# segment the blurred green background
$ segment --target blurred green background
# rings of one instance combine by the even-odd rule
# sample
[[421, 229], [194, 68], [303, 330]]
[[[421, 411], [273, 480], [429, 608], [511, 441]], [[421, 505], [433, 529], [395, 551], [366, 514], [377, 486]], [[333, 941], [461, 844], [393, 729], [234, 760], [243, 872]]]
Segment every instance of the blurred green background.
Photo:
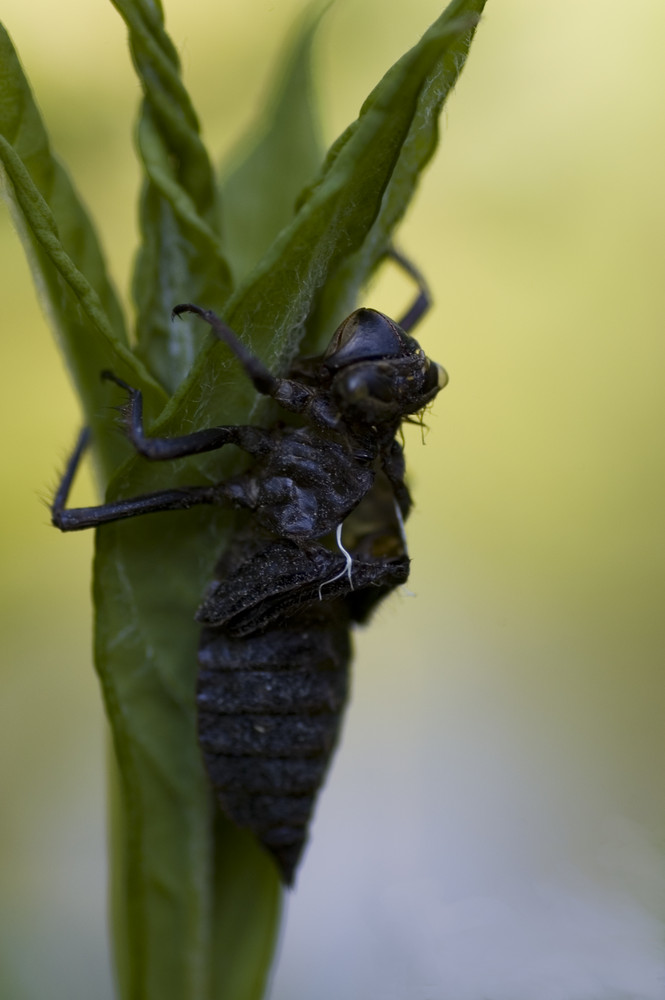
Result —
[[[436, 307], [417, 334], [427, 351], [448, 368], [452, 381], [430, 414], [424, 447], [417, 427], [407, 429], [408, 462], [417, 506], [409, 525], [413, 596], [398, 593], [357, 640], [354, 694], [342, 745], [315, 821], [312, 842], [291, 901], [270, 997], [363, 1000], [661, 1000], [665, 995], [664, 918], [665, 478], [663, 472], [665, 253], [664, 5], [658, 0], [637, 0], [630, 6], [587, 0], [490, 0], [467, 67], [445, 113], [442, 145], [399, 240], [433, 284]], [[1, 399], [5, 484], [1, 494], [2, 640], [0, 867], [0, 995], [3, 1000], [107, 1000], [112, 996], [105, 925], [105, 728], [90, 658], [90, 535], [59, 536], [50, 526], [45, 504], [80, 420], [62, 363], [37, 305], [21, 247], [4, 210], [0, 224], [3, 318]], [[58, 153], [68, 165], [98, 224], [117, 283], [125, 293], [136, 237], [137, 171], [130, 139], [138, 96], [120, 18], [105, 0], [3, 0], [3, 17], [29, 74]], [[302, 2], [167, 0], [166, 14], [211, 151], [222, 158], [260, 111], [278, 51]], [[442, 10], [431, 0], [386, 7], [380, 0], [339, 0], [325, 17], [318, 41], [318, 84], [327, 143], [353, 118], [369, 89]], [[403, 280], [388, 272], [368, 292], [365, 303], [396, 314], [411, 294]]]

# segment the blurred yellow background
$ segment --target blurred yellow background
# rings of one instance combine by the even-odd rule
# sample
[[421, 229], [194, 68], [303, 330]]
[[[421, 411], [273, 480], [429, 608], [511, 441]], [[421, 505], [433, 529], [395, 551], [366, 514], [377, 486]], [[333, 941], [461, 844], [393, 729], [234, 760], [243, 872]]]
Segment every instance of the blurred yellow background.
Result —
[[[578, 1000], [661, 1000], [665, 994], [664, 750], [665, 664], [663, 431], [665, 214], [664, 7], [660, 0], [637, 0], [629, 6], [590, 0], [490, 0], [467, 67], [445, 113], [442, 145], [398, 242], [429, 276], [437, 306], [417, 333], [425, 349], [450, 371], [451, 383], [432, 410], [424, 448], [417, 428], [407, 430], [408, 463], [417, 507], [409, 524], [414, 598], [399, 593], [358, 639], [353, 702], [288, 918], [271, 994], [272, 1000]], [[35, 298], [20, 244], [3, 209], [0, 227], [3, 321], [1, 398], [5, 483], [1, 496], [2, 594], [0, 997], [12, 1000], [111, 998], [104, 901], [104, 723], [90, 657], [89, 567], [92, 537], [57, 535], [43, 506], [80, 422], [68, 380]], [[138, 96], [120, 17], [104, 0], [4, 0], [3, 17], [32, 83], [58, 153], [67, 164], [98, 225], [116, 281], [125, 294], [136, 240], [137, 169], [130, 143]], [[258, 114], [282, 40], [302, 2], [167, 0], [166, 15], [212, 154], [222, 158]], [[318, 82], [327, 143], [352, 119], [370, 88], [442, 10], [431, 0], [388, 7], [379, 0], [339, 0], [325, 17], [318, 41]], [[410, 290], [388, 272], [369, 291], [365, 304], [397, 313]]]

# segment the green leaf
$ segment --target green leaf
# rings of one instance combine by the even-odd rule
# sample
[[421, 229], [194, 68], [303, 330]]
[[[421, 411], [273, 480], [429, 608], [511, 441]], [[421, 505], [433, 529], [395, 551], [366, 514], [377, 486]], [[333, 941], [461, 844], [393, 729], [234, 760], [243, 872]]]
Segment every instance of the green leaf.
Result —
[[323, 158], [318, 119], [315, 113], [311, 63], [313, 42], [323, 11], [310, 8], [292, 34], [277, 74], [278, 81], [269, 88], [271, 96], [262, 120], [222, 172], [223, 222], [224, 240], [234, 272], [238, 278], [244, 278], [267, 250], [280, 231], [293, 219], [300, 190], [314, 178]]
[[231, 289], [231, 276], [217, 232], [219, 215], [213, 169], [199, 134], [198, 120], [181, 79], [178, 55], [163, 26], [161, 7], [144, 0], [112, 0], [128, 27], [132, 58], [144, 92], [137, 136], [138, 146], [146, 177], [140, 201], [141, 242], [133, 282], [133, 295], [137, 309], [137, 351], [164, 386], [171, 392], [178, 386], [191, 367], [204, 336], [199, 326], [188, 317], [176, 326], [170, 325], [170, 311], [178, 301], [204, 300], [211, 308], [222, 309]]
[[[360, 116], [333, 145], [314, 185], [304, 194], [299, 212], [291, 224], [279, 234], [269, 251], [227, 303], [224, 319], [272, 366], [281, 366], [296, 353], [305, 336], [308, 354], [323, 348], [331, 334], [331, 325], [324, 329], [316, 318], [317, 307], [332, 313], [331, 299], [347, 301], [346, 285], [323, 298], [327, 284], [354, 255], [360, 254], [362, 278], [384, 253], [407, 202], [415, 187], [419, 172], [430, 157], [436, 142], [436, 125], [432, 123], [462, 69], [469, 43], [484, 0], [455, 0], [417, 44], [385, 76], [362, 107]], [[226, 387], [229, 383], [228, 354], [220, 344], [210, 341], [200, 353], [186, 382], [163, 414], [162, 429], [229, 420], [227, 406], [248, 405], [247, 392], [229, 399]]]
[[51, 152], [48, 137], [17, 56], [6, 31], [0, 25], [0, 161], [4, 191], [30, 263], [41, 301], [59, 338], [81, 398], [87, 422], [94, 426], [102, 474], [108, 475], [131, 451], [113, 428], [109, 428], [107, 416], [108, 390], [99, 379], [100, 370], [111, 368], [145, 391], [147, 405], [158, 412], [166, 400], [145, 369], [129, 351], [121, 308], [108, 276], [95, 230], [65, 170]]
[[272, 863], [252, 838], [229, 822], [216, 810], [214, 911], [212, 944], [215, 957], [212, 964], [213, 986], [211, 995], [214, 1000], [258, 1000], [263, 997], [275, 947], [275, 934], [280, 914], [281, 894]]
[[[302, 346], [303, 353], [313, 352], [348, 313], [354, 308], [360, 290], [382, 259], [392, 242], [393, 234], [414, 195], [421, 175], [437, 148], [439, 135], [439, 117], [442, 107], [462, 72], [479, 18], [487, 0], [454, 0], [421, 40], [420, 46], [438, 38], [445, 42], [439, 58], [434, 62], [418, 96], [397, 162], [385, 190], [378, 216], [359, 250], [346, 258], [327, 283], [308, 333], [308, 338]], [[365, 102], [361, 115], [384, 101], [383, 90], [390, 75], [399, 78], [404, 66], [408, 66], [414, 54], [414, 49], [399, 61]], [[333, 147], [331, 157], [337, 154]]]
[[[151, 432], [175, 433], [210, 424], [246, 422], [258, 416], [256, 395], [228, 351], [191, 318], [171, 328], [167, 319], [176, 300], [198, 300], [219, 310], [251, 347], [274, 367], [283, 368], [303, 343], [316, 352], [331, 335], [329, 320], [340, 312], [383, 254], [436, 142], [436, 117], [463, 64], [482, 0], [456, 0], [423, 38], [382, 80], [353, 124], [333, 146], [315, 181], [300, 195], [296, 216], [290, 218], [295, 182], [275, 193], [273, 182], [301, 142], [302, 184], [316, 156], [315, 127], [303, 96], [313, 24], [305, 28], [275, 111], [276, 122], [227, 183], [244, 200], [254, 184], [262, 207], [261, 224], [246, 245], [238, 237], [238, 219], [230, 217], [228, 230], [243, 283], [231, 297], [229, 272], [220, 246], [214, 178], [179, 71], [177, 53], [165, 32], [159, 0], [113, 0], [129, 27], [132, 55], [145, 93], [137, 137], [146, 179], [141, 208], [142, 242], [134, 283], [140, 353], [165, 387], [179, 387]], [[194, 699], [198, 630], [192, 615], [234, 522], [226, 512], [194, 508], [185, 516], [171, 513], [104, 527], [97, 532], [95, 575], [97, 665], [113, 736], [118, 769], [113, 776], [113, 900], [116, 958], [121, 996], [130, 1000], [258, 1000], [264, 991], [279, 917], [280, 891], [275, 866], [248, 834], [228, 824], [213, 801], [197, 748]], [[158, 413], [165, 396], [127, 346], [119, 310], [91, 227], [62, 169], [53, 158], [25, 81], [7, 41], [0, 85], [1, 149], [9, 194], [47, 301], [62, 334], [89, 412], [123, 399], [116, 385], [97, 383], [98, 368], [110, 367], [145, 391], [148, 413]], [[116, 457], [119, 468], [108, 490], [109, 499], [131, 496], [168, 486], [219, 480], [233, 473], [239, 460], [234, 449], [173, 463], [150, 463], [136, 457], [120, 466], [127, 447], [113, 434], [117, 452], [102, 441], [107, 468]], [[257, 167], [261, 157], [273, 165], [272, 177]]]
[[[193, 612], [233, 526], [226, 512], [195, 509], [186, 514], [163, 514], [98, 530], [94, 588], [100, 600], [97, 623], [97, 658], [114, 731], [126, 805], [123, 878], [128, 889], [116, 918], [117, 939], [127, 959], [124, 997], [222, 997], [226, 1000], [258, 1000], [265, 983], [280, 905], [276, 870], [245, 833], [220, 820], [213, 836], [215, 807], [211, 804], [195, 738], [194, 683], [197, 635]], [[481, 3], [457, 3], [389, 73], [364, 105], [360, 117], [334, 146], [316, 183], [306, 192], [296, 218], [285, 228], [225, 307], [226, 318], [270, 364], [281, 368], [296, 349], [328, 282], [352, 255], [386, 242], [406, 206], [398, 201], [408, 197], [437, 137], [429, 117], [436, 114], [463, 62], [473, 24], [459, 15], [479, 10]], [[222, 345], [210, 340], [152, 432], [169, 434], [220, 423], [243, 423], [256, 413], [254, 391]], [[235, 448], [174, 463], [149, 464], [139, 459], [123, 468], [111, 487], [109, 497], [129, 496], [172, 485], [220, 480], [238, 468]]]
[[[255, 1000], [262, 995], [279, 918], [280, 892], [275, 868], [251, 838], [218, 815], [197, 747], [194, 700], [198, 631], [192, 616], [209, 570], [208, 554], [215, 544], [215, 518], [208, 511], [193, 510], [184, 520], [169, 514], [98, 530], [95, 563], [96, 659], [113, 733], [119, 769], [119, 796], [114, 805], [114, 913], [115, 945], [123, 998], [173, 1000], [227, 997], [231, 1000]], [[237, 981], [238, 992], [217, 992], [215, 982]], [[215, 846], [227, 838], [233, 852]], [[226, 865], [226, 877], [220, 879], [220, 855]]]

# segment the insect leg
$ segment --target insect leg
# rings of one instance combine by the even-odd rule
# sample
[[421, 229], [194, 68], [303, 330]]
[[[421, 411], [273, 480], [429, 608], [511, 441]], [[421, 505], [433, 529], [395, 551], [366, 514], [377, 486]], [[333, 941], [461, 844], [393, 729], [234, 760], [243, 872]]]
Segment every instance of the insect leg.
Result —
[[231, 329], [211, 310], [207, 310], [192, 303], [184, 303], [176, 306], [171, 313], [174, 317], [190, 311], [201, 317], [212, 329], [216, 337], [227, 345], [238, 358], [257, 391], [274, 399], [286, 409], [300, 414], [306, 409], [312, 398], [312, 391], [297, 381], [274, 376], [245, 346]]
[[86, 428], [81, 432], [75, 448], [69, 460], [51, 507], [52, 523], [63, 531], [81, 530], [102, 524], [152, 512], [187, 509], [194, 505], [220, 503], [220, 489], [212, 486], [196, 486], [176, 488], [91, 507], [66, 509], [66, 504], [75, 474], [90, 440], [90, 431]]
[[420, 271], [405, 257], [392, 246], [386, 256], [391, 259], [414, 280], [419, 289], [419, 294], [409, 310], [397, 321], [399, 326], [406, 332], [410, 331], [416, 325], [431, 306], [431, 296], [426, 282]]
[[201, 317], [213, 330], [218, 339], [227, 344], [242, 364], [247, 374], [259, 392], [265, 395], [274, 395], [276, 383], [280, 381], [250, 352], [231, 329], [211, 310], [207, 310], [191, 303], [176, 305], [172, 311], [172, 317], [179, 317], [182, 313], [191, 312]]
[[405, 465], [402, 447], [395, 438], [389, 448], [382, 456], [382, 467], [391, 485], [396, 503], [400, 510], [402, 518], [406, 520], [412, 505], [411, 497], [405, 481]]
[[123, 411], [125, 416], [127, 436], [137, 452], [147, 459], [155, 461], [169, 460], [219, 449], [227, 444], [234, 444], [253, 455], [265, 454], [270, 449], [269, 436], [263, 429], [250, 426], [223, 426], [205, 429], [181, 436], [165, 438], [147, 437], [144, 430], [142, 414], [143, 399], [141, 391], [132, 387], [110, 371], [103, 371], [101, 377], [113, 382], [126, 391], [128, 395], [127, 407]]

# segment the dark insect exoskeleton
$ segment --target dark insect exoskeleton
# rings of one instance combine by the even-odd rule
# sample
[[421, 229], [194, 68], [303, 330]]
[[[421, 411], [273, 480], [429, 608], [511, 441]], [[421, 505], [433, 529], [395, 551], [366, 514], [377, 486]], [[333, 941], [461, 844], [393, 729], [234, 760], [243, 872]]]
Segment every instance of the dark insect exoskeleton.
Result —
[[127, 391], [126, 432], [137, 451], [150, 460], [170, 460], [235, 444], [253, 457], [248, 471], [209, 486], [177, 487], [89, 508], [66, 509], [70, 486], [89, 437], [83, 432], [52, 504], [52, 523], [67, 532], [143, 514], [209, 504], [248, 509], [254, 515], [225, 552], [195, 618], [202, 624], [197, 697], [199, 741], [208, 773], [224, 812], [239, 826], [248, 827], [275, 859], [284, 882], [291, 885], [305, 841], [314, 803], [336, 743], [347, 696], [351, 624], [366, 621], [379, 600], [408, 578], [409, 566], [403, 526], [412, 502], [405, 482], [403, 451], [396, 437], [403, 420], [423, 409], [447, 382], [445, 370], [427, 358], [409, 332], [430, 304], [421, 276], [397, 254], [395, 258], [420, 283], [420, 296], [398, 324], [376, 310], [358, 309], [339, 326], [323, 356], [297, 361], [284, 379], [270, 374], [215, 314], [189, 303], [175, 307], [174, 316], [190, 311], [200, 316], [237, 356], [257, 390], [301, 418], [299, 425], [215, 427], [172, 438], [148, 438], [143, 431], [141, 393], [107, 371], [103, 375]]

